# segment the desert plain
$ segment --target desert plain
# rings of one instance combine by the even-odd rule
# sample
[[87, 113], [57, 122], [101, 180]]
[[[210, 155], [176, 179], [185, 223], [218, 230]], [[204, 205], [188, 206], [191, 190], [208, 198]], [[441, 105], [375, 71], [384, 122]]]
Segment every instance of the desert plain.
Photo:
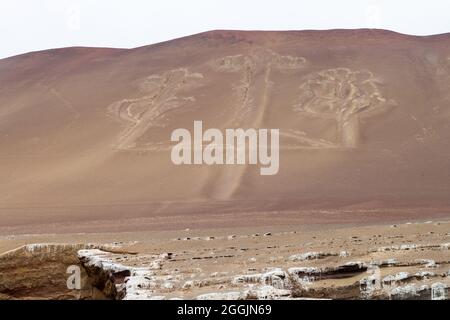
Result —
[[[450, 35], [410, 36], [384, 30], [345, 30], [268, 32], [217, 30], [135, 49], [65, 48], [30, 53], [0, 60], [0, 297], [6, 299], [320, 299], [445, 299], [449, 292], [450, 144]], [[178, 128], [189, 128], [200, 119], [206, 128], [275, 128], [280, 130], [280, 171], [274, 176], [261, 176], [255, 166], [174, 165], [170, 159], [172, 131]], [[76, 290], [67, 288], [68, 266], [80, 266], [82, 286]]]

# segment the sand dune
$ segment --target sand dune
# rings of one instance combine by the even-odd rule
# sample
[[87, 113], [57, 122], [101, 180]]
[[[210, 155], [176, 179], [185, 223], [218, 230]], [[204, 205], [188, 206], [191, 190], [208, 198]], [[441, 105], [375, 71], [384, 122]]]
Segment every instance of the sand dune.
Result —
[[[272, 212], [275, 220], [277, 212], [316, 208], [318, 217], [324, 208], [340, 209], [363, 206], [367, 210], [376, 210], [382, 218], [394, 213], [396, 208], [435, 208], [440, 216], [450, 208], [449, 187], [450, 139], [450, 34], [425, 37], [408, 36], [381, 30], [332, 30], [326, 31], [258, 32], [214, 31], [131, 50], [82, 48], [68, 48], [36, 52], [0, 60], [0, 227], [82, 221], [198, 215], [256, 212]], [[192, 128], [193, 120], [202, 120], [205, 128], [279, 128], [281, 137], [280, 172], [275, 176], [261, 176], [255, 166], [174, 166], [170, 160], [170, 134], [176, 128]]]

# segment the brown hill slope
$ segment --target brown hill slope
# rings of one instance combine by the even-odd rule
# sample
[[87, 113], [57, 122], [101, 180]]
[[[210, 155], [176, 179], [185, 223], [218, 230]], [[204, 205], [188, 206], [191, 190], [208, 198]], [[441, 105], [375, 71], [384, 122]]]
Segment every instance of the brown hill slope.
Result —
[[[449, 205], [450, 173], [450, 35], [414, 37], [381, 30], [332, 30], [326, 31], [258, 32], [214, 31], [132, 50], [70, 48], [31, 53], [0, 60], [0, 225], [123, 217], [149, 217], [174, 214], [296, 210], [300, 208], [374, 208], [445, 206]], [[281, 133], [280, 172], [274, 176], [260, 176], [256, 166], [174, 166], [170, 160], [170, 133], [177, 128], [192, 128], [194, 120], [203, 120], [204, 127], [227, 128], [279, 128]]]

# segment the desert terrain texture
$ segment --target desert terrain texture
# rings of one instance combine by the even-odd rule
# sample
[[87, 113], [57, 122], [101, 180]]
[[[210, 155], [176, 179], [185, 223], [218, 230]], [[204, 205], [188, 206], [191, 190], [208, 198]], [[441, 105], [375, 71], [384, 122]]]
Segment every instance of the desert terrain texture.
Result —
[[[313, 31], [212, 31], [134, 49], [72, 47], [35, 52], [0, 60], [0, 254], [0, 298], [102, 298], [106, 299], [163, 298], [273, 299], [282, 298], [391, 298], [430, 298], [432, 291], [448, 293], [450, 195], [450, 34], [420, 37], [373, 29]], [[258, 165], [174, 165], [170, 159], [172, 131], [179, 128], [192, 129], [194, 121], [201, 120], [204, 128], [280, 129], [280, 171], [274, 176], [261, 176]], [[80, 265], [83, 269], [83, 291], [64, 290], [67, 265]]]

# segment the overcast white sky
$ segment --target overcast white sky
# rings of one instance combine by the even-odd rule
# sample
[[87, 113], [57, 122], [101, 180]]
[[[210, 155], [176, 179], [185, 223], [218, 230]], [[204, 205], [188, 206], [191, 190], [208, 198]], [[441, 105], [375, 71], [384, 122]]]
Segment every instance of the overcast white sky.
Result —
[[0, 0], [0, 58], [27, 52], [57, 47], [76, 46], [136, 47], [214, 29], [275, 30], [328, 29], [335, 28], [382, 28], [409, 34], [424, 35], [450, 32], [450, 1], [446, 0], [208, 0], [31, 0]]

